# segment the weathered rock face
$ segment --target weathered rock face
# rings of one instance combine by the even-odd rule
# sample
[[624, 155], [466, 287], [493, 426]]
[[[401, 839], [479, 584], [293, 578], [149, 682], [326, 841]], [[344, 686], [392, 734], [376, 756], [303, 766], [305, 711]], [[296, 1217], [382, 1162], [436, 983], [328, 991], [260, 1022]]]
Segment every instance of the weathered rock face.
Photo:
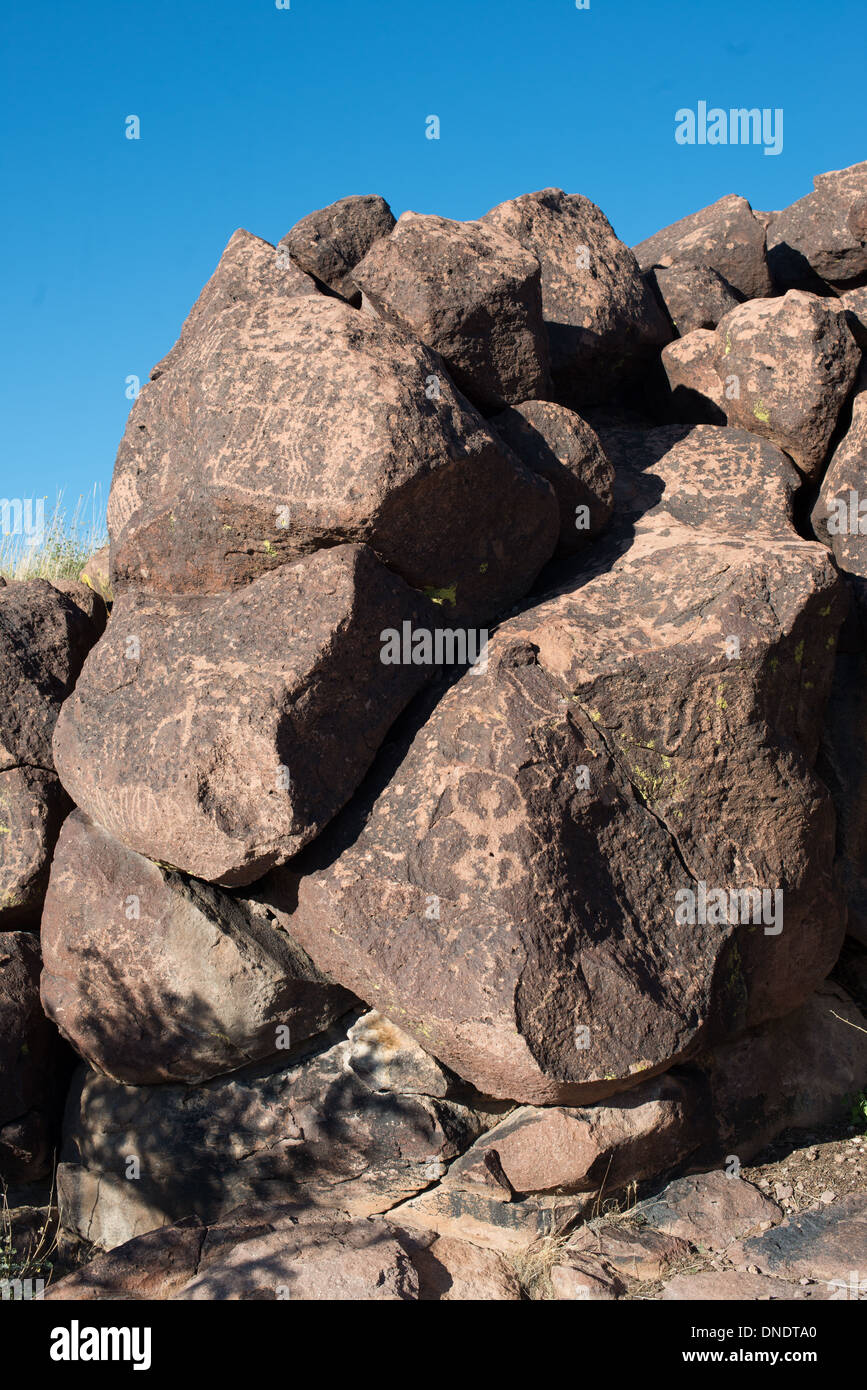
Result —
[[152, 370], [150, 379], [155, 380], [178, 362], [187, 348], [203, 334], [207, 334], [210, 324], [226, 317], [237, 326], [249, 325], [251, 332], [265, 327], [265, 314], [256, 310], [274, 300], [278, 302], [302, 296], [318, 296], [317, 287], [310, 277], [301, 273], [285, 256], [281, 256], [272, 244], [239, 228], [230, 239], [212, 276], [199, 295], [186, 320], [176, 343]]
[[40, 952], [38, 938], [26, 932], [6, 931], [0, 934], [0, 1176], [4, 1181], [38, 1179], [50, 1166], [58, 1119], [57, 1108], [64, 1071], [56, 1030], [42, 1012], [39, 1001]]
[[361, 291], [353, 271], [378, 240], [389, 236], [395, 224], [395, 219], [386, 201], [378, 195], [355, 195], [340, 200], [301, 219], [279, 243], [279, 250], [287, 254], [299, 268], [339, 295], [353, 303], [360, 302]]
[[863, 1299], [863, 1270], [867, 1260], [867, 1194], [854, 1192], [822, 1210], [799, 1213], [796, 1219], [789, 1218], [772, 1229], [744, 1240], [739, 1250], [740, 1264], [753, 1266], [773, 1279], [797, 1281], [804, 1279], [822, 1282], [837, 1299]]
[[680, 269], [710, 267], [746, 299], [769, 295], [773, 288], [768, 266], [764, 225], [745, 198], [730, 194], [708, 207], [681, 219], [637, 245], [633, 250], [642, 269], [676, 267]]
[[537, 258], [516, 241], [481, 222], [462, 223], [436, 216], [404, 213], [388, 238], [377, 242], [356, 269], [354, 278], [377, 313], [411, 332], [442, 356], [455, 385], [481, 409], [492, 410], [551, 393], [547, 337], [542, 315], [540, 267]]
[[321, 1031], [355, 1004], [352, 996], [326, 981], [286, 933], [275, 929], [256, 904], [170, 872], [127, 849], [77, 811], [67, 819], [57, 845], [42, 920], [43, 972], [40, 991], [45, 1010], [84, 1059], [111, 1077], [127, 1083], [198, 1082], [286, 1049]]
[[768, 258], [774, 281], [779, 288], [821, 289], [825, 286], [845, 288], [867, 275], [867, 161], [846, 169], [827, 173], [814, 178], [814, 191], [775, 216], [768, 229]]
[[722, 317], [739, 303], [741, 298], [718, 272], [706, 265], [694, 266], [673, 265], [667, 268], [661, 266], [647, 272], [647, 278], [657, 291], [678, 333], [683, 337], [697, 329], [714, 329]]
[[57, 778], [51, 752], [52, 733], [62, 701], [70, 695], [87, 652], [99, 635], [99, 622], [92, 620], [75, 600], [43, 579], [10, 583], [0, 588], [0, 930], [35, 924], [47, 884], [49, 860], [62, 820], [71, 805]]
[[559, 506], [560, 534], [555, 554], [561, 557], [576, 553], [603, 531], [611, 519], [614, 472], [595, 431], [578, 414], [552, 402], [530, 400], [495, 416], [491, 422], [497, 433], [526, 466], [546, 479], [552, 486]]
[[[428, 1061], [412, 1062], [416, 1044], [405, 1038], [402, 1074], [413, 1076], [415, 1091], [372, 1089], [363, 1078], [364, 1043], [336, 1031], [308, 1050], [277, 1064], [259, 1064], [197, 1086], [124, 1087], [94, 1072], [83, 1072], [73, 1088], [67, 1110], [58, 1188], [65, 1226], [109, 1247], [192, 1213], [211, 1222], [245, 1201], [289, 1202], [362, 1216], [384, 1211], [441, 1178], [447, 1164], [500, 1115], [492, 1103], [430, 1096], [422, 1092]], [[126, 1180], [130, 1154], [141, 1160], [138, 1181]]]
[[[579, 1103], [603, 1098], [670, 1066], [709, 1040], [794, 1009], [832, 968], [844, 933], [844, 912], [832, 880], [834, 821], [829, 795], [812, 773], [844, 601], [841, 581], [821, 549], [794, 536], [780, 539], [686, 527], [661, 511], [638, 525], [634, 542], [619, 557], [605, 553], [581, 582], [501, 626], [491, 643], [487, 674], [465, 676], [443, 698], [407, 748], [400, 746], [330, 833], [294, 867], [288, 881], [299, 894], [290, 929], [321, 968], [406, 1028], [451, 1068], [485, 1093], [531, 1103]], [[786, 910], [783, 931], [770, 921], [772, 901]], [[714, 891], [719, 908], [703, 914], [700, 895]], [[761, 930], [755, 891], [765, 892]]]
[[406, 621], [432, 627], [434, 608], [381, 565], [366, 546], [346, 545], [319, 552], [227, 595], [163, 598], [131, 589], [116, 601], [108, 631], [84, 668], [73, 698], [64, 706], [55, 735], [55, 754], [61, 779], [78, 806], [130, 849], [206, 880], [236, 885], [250, 882], [295, 853], [322, 828], [358, 785], [394, 718], [430, 675], [430, 667], [382, 663], [382, 632]]
[[740, 305], [723, 319], [717, 329], [714, 365], [721, 382], [734, 377], [738, 387], [737, 393], [727, 393], [726, 406], [729, 422], [769, 438], [787, 451], [807, 477], [816, 478], [827, 456], [832, 433], [857, 375], [861, 355], [843, 317], [820, 298], [800, 291], [791, 291], [781, 298]]
[[546, 483], [505, 452], [476, 411], [454, 390], [438, 356], [401, 331], [324, 296], [280, 296], [271, 292], [196, 324], [187, 345], [164, 374], [144, 388], [135, 403], [117, 458], [109, 507], [115, 592], [131, 585], [167, 593], [214, 592], [243, 584], [299, 555], [344, 542], [366, 542], [413, 587], [448, 594], [454, 612], [481, 620], [520, 598], [553, 550], [557, 533], [556, 503]]
[[548, 329], [555, 394], [560, 403], [573, 407], [608, 398], [634, 378], [635, 368], [645, 365], [672, 333], [652, 292], [642, 278], [632, 252], [619, 241], [604, 214], [589, 199], [548, 188], [498, 205], [480, 220], [515, 239], [540, 260], [543, 313]]

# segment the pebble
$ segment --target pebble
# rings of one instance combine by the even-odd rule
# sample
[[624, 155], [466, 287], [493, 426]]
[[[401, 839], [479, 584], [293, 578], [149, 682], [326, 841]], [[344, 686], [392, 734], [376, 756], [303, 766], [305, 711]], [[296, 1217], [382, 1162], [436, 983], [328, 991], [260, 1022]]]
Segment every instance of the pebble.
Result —
[[825, 1204], [831, 1204], [836, 1198], [836, 1193], [830, 1190], [826, 1190], [820, 1194], [820, 1201]]

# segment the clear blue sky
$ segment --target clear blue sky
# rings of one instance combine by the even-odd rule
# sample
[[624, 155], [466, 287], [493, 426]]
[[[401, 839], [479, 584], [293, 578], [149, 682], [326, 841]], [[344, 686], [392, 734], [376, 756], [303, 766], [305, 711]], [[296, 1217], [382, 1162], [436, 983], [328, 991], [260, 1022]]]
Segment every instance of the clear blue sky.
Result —
[[[397, 214], [408, 208], [471, 219], [505, 198], [553, 184], [596, 200], [629, 244], [729, 192], [742, 193], [758, 208], [780, 208], [810, 190], [812, 174], [866, 157], [864, 0], [803, 1], [593, 0], [585, 12], [564, 0], [294, 0], [287, 11], [265, 0], [6, 0], [2, 21], [2, 401], [1, 496], [75, 495], [100, 480], [106, 490], [130, 402], [124, 395], [128, 375], [143, 379], [175, 339], [188, 309], [238, 225], [275, 242], [306, 212], [350, 193], [382, 192]], [[785, 143], [779, 158], [752, 147], [680, 147], [674, 141], [674, 111], [702, 100], [716, 106], [783, 107]], [[425, 139], [425, 117], [441, 118], [441, 140]], [[141, 119], [141, 140], [124, 138], [129, 114]]]

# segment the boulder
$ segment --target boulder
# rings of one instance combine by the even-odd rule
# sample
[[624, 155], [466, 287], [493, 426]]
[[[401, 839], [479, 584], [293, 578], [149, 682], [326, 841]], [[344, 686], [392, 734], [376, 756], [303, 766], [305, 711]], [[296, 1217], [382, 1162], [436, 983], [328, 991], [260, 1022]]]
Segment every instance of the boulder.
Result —
[[725, 425], [728, 419], [726, 392], [732, 385], [721, 382], [715, 368], [716, 336], [711, 330], [697, 329], [665, 346], [661, 359], [668, 385], [669, 397], [664, 402], [665, 413], [672, 419], [685, 422]]
[[770, 295], [773, 289], [768, 267], [764, 225], [745, 198], [729, 194], [715, 203], [672, 224], [643, 241], [633, 248], [642, 270], [676, 267], [680, 269], [710, 267], [744, 298], [750, 299]]
[[618, 1275], [625, 1283], [638, 1282], [656, 1282], [666, 1277], [671, 1266], [686, 1261], [690, 1255], [689, 1242], [653, 1229], [637, 1226], [631, 1220], [619, 1225], [598, 1218], [585, 1225], [569, 1239], [566, 1250], [569, 1255], [592, 1256]]
[[716, 270], [707, 265], [691, 266], [673, 265], [667, 268], [661, 266], [646, 273], [646, 277], [657, 293], [679, 335], [684, 336], [696, 330], [715, 328], [723, 316], [741, 301], [741, 297]]
[[554, 1298], [559, 1301], [616, 1301], [625, 1291], [625, 1286], [621, 1278], [601, 1261], [591, 1256], [573, 1253], [567, 1247], [551, 1270], [550, 1278]]
[[735, 1241], [759, 1229], [767, 1222], [775, 1224], [782, 1219], [782, 1212], [778, 1205], [745, 1180], [719, 1170], [679, 1178], [668, 1184], [658, 1196], [640, 1202], [633, 1211], [634, 1218], [648, 1228], [688, 1242], [704, 1251], [708, 1249], [723, 1251]]
[[575, 408], [608, 398], [631, 385], [672, 334], [653, 292], [642, 278], [634, 255], [617, 237], [601, 210], [587, 198], [550, 188], [505, 202], [485, 214], [481, 221], [515, 239], [540, 261], [543, 315], [547, 323], [555, 394], [560, 403]]
[[192, 1218], [139, 1236], [109, 1251], [50, 1287], [45, 1301], [149, 1299], [153, 1300], [344, 1299], [379, 1299], [396, 1279], [404, 1297], [425, 1301], [519, 1301], [522, 1295], [515, 1272], [500, 1254], [431, 1232], [407, 1231], [384, 1219], [343, 1220], [291, 1206], [253, 1205], [238, 1209], [211, 1226]]
[[520, 1107], [486, 1133], [449, 1168], [449, 1184], [499, 1189], [501, 1200], [510, 1201], [533, 1195], [597, 1191], [603, 1187], [610, 1193], [638, 1181], [665, 1173], [690, 1152], [700, 1137], [694, 1115], [696, 1095], [687, 1082], [667, 1076], [645, 1083], [619, 1098], [582, 1109]]
[[[831, 792], [837, 816], [837, 867], [842, 888], [848, 901], [848, 931], [867, 947], [867, 745], [863, 736], [867, 723], [867, 577], [851, 576], [849, 582], [852, 599], [849, 613], [841, 631], [834, 680], [827, 708], [817, 771]], [[854, 536], [847, 537], [847, 549], [851, 562]]]
[[451, 615], [481, 621], [521, 598], [555, 547], [558, 525], [556, 502], [548, 484], [506, 452], [473, 407], [453, 388], [440, 358], [409, 335], [332, 298], [265, 294], [198, 321], [171, 369], [143, 388], [133, 408], [117, 457], [109, 505], [114, 592], [133, 586], [164, 593], [213, 593], [243, 584], [310, 552], [348, 542], [368, 543], [408, 584], [440, 597]]
[[282, 1202], [360, 1217], [383, 1212], [433, 1184], [443, 1175], [449, 1162], [500, 1116], [502, 1108], [479, 1098], [446, 1098], [370, 1088], [352, 1065], [358, 1042], [336, 1028], [313, 1043], [301, 1045], [278, 1062], [260, 1063], [198, 1085], [124, 1086], [93, 1071], [82, 1070], [70, 1091], [58, 1179], [59, 1202], [65, 1228], [107, 1248], [191, 1214], [211, 1223], [245, 1202]]
[[444, 694], [429, 718], [392, 745], [346, 813], [293, 866], [281, 871], [289, 930], [327, 974], [391, 1017], [459, 1075], [485, 1093], [530, 1104], [583, 1104], [605, 1098], [663, 1071], [708, 1043], [795, 1009], [832, 969], [845, 931], [845, 912], [832, 875], [835, 823], [829, 794], [813, 772], [845, 599], [842, 582], [821, 547], [788, 533], [777, 538], [687, 526], [662, 513], [637, 521], [634, 539], [594, 550], [594, 565], [545, 601], [502, 624], [490, 644], [487, 671], [466, 674]]
[[867, 161], [842, 170], [825, 173], [814, 178], [814, 191], [776, 215], [768, 228], [768, 260], [775, 284], [781, 289], [798, 288], [828, 293], [828, 286], [843, 290], [867, 276]]
[[62, 823], [73, 805], [54, 772], [25, 765], [0, 771], [0, 931], [36, 927], [48, 882], [51, 857]]
[[355, 790], [394, 718], [430, 675], [430, 667], [382, 663], [382, 633], [406, 622], [432, 628], [436, 610], [383, 566], [366, 546], [344, 545], [320, 551], [227, 594], [166, 597], [128, 589], [115, 602], [109, 628], [86, 664], [73, 696], [64, 706], [55, 734], [55, 755], [62, 782], [78, 806], [128, 848], [199, 878], [234, 886], [251, 882], [313, 838]]
[[547, 337], [542, 315], [540, 268], [538, 259], [512, 238], [481, 222], [459, 222], [438, 216], [403, 213], [389, 238], [378, 241], [355, 270], [355, 280], [378, 315], [410, 332], [441, 355], [456, 386], [479, 408], [488, 411], [551, 393]]
[[559, 506], [560, 534], [555, 554], [560, 558], [578, 552], [605, 529], [612, 516], [614, 471], [594, 430], [578, 414], [553, 402], [530, 400], [497, 415], [490, 421], [497, 433], [526, 466], [546, 479], [552, 486]]
[[395, 218], [386, 201], [378, 195], [354, 195], [340, 200], [301, 219], [280, 241], [278, 249], [286, 255], [304, 272], [338, 295], [355, 304], [360, 300], [360, 286], [353, 273], [357, 266], [379, 240], [388, 237], [395, 225]]
[[802, 480], [787, 455], [774, 445], [745, 430], [707, 425], [679, 425], [644, 428], [620, 425], [601, 428], [601, 440], [616, 470], [614, 491], [617, 529], [626, 528], [644, 518], [645, 526], [653, 517], [664, 515], [693, 528], [708, 528], [719, 533], [782, 539], [794, 537], [793, 507]]
[[171, 872], [124, 847], [77, 810], [66, 821], [57, 844], [42, 921], [43, 972], [40, 991], [45, 1011], [75, 1048], [92, 1066], [117, 1080], [137, 1085], [176, 1081], [194, 1083], [240, 1067], [322, 1032], [356, 1001], [344, 991], [326, 981], [286, 933], [275, 928], [257, 904]]
[[41, 1010], [39, 998], [40, 952], [38, 938], [28, 932], [8, 931], [0, 932], [0, 1181], [28, 1181], [42, 1177], [49, 1170], [57, 1130], [58, 1110], [65, 1070], [56, 1030]]
[[86, 606], [44, 579], [15, 582], [0, 588], [0, 931], [36, 924], [47, 883], [50, 860], [61, 822], [72, 805], [57, 778], [52, 757], [52, 735], [61, 704], [70, 695], [88, 651], [99, 635], [99, 622], [87, 616]]
[[817, 296], [792, 290], [780, 298], [742, 304], [728, 314], [717, 327], [714, 363], [720, 382], [735, 379], [738, 390], [725, 393], [728, 421], [770, 439], [788, 452], [806, 477], [818, 480], [838, 418], [854, 384], [861, 355], [842, 315]]

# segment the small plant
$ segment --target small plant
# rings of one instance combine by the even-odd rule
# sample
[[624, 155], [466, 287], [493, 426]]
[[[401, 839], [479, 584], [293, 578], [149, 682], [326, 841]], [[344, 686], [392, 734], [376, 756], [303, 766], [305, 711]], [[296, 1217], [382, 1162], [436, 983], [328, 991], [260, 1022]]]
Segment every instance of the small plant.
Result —
[[42, 1280], [46, 1285], [51, 1279], [57, 1247], [57, 1237], [54, 1201], [54, 1179], [52, 1185], [48, 1206], [41, 1219], [29, 1233], [26, 1242], [15, 1238], [15, 1224], [5, 1184], [0, 1183], [0, 1286], [15, 1282]]
[[862, 1091], [849, 1099], [850, 1111], [849, 1109], [850, 1122], [853, 1126], [867, 1133], [867, 1093]]

